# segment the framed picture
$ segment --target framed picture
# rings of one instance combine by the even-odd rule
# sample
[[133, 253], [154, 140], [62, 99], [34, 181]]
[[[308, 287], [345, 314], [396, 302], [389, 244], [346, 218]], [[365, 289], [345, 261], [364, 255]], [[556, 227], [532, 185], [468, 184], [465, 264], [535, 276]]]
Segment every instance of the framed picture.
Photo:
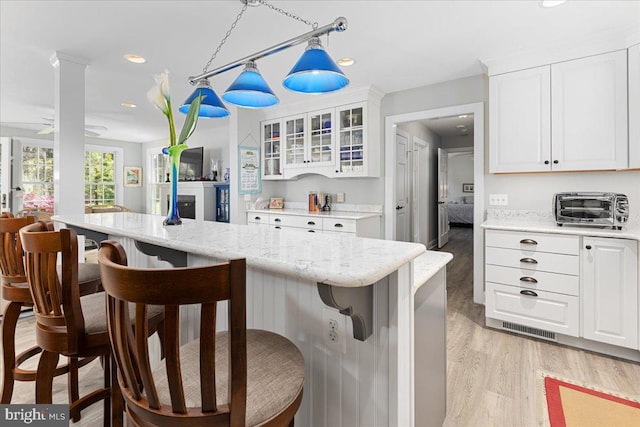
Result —
[[142, 184], [142, 167], [126, 166], [124, 168], [124, 187], [140, 187]]
[[467, 193], [473, 193], [474, 191], [474, 184], [472, 183], [463, 183], [462, 186], [462, 192]]
[[269, 207], [269, 209], [283, 209], [284, 205], [284, 199], [280, 197], [275, 197], [277, 198], [270, 198]]

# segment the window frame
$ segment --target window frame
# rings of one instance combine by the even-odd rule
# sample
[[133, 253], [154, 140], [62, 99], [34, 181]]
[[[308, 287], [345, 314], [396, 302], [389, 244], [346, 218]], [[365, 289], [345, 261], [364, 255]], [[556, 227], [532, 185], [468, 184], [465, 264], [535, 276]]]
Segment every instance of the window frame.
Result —
[[[108, 146], [92, 144], [85, 144], [84, 149], [84, 153], [90, 152], [113, 153], [114, 155], [114, 170], [115, 198], [114, 204], [123, 205], [124, 195], [124, 176], [123, 172], [124, 166], [124, 150], [119, 147]], [[85, 180], [85, 186], [87, 183]], [[85, 204], [86, 206], [86, 199]]]

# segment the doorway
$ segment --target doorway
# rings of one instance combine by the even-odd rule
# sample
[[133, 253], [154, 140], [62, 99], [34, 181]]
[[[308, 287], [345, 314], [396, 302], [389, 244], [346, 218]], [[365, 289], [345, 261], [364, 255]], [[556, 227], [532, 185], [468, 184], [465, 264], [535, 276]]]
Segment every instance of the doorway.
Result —
[[484, 255], [482, 250], [484, 243], [483, 234], [480, 225], [484, 220], [484, 102], [474, 103], [389, 116], [385, 117], [385, 239], [396, 240], [396, 218], [395, 209], [397, 205], [396, 186], [397, 175], [395, 170], [397, 152], [396, 141], [396, 133], [398, 125], [405, 123], [440, 118], [467, 115], [473, 115], [473, 145], [475, 154], [473, 162], [474, 170], [473, 193], [475, 201], [473, 208], [474, 285], [474, 302], [484, 305], [484, 284], [483, 271]]

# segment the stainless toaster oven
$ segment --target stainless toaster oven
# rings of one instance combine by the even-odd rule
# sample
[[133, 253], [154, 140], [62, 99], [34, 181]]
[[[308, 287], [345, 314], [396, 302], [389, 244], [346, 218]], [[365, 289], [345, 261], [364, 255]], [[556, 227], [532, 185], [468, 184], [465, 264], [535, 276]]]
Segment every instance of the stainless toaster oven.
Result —
[[627, 222], [629, 214], [628, 198], [625, 194], [611, 193], [581, 192], [567, 192], [554, 194], [553, 209], [556, 223], [560, 226], [567, 224], [585, 226], [609, 227], [621, 229], [623, 224]]

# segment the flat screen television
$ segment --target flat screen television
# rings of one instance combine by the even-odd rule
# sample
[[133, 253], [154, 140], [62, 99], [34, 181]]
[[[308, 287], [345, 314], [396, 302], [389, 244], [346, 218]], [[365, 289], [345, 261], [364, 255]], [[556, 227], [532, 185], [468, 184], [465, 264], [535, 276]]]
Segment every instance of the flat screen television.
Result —
[[198, 181], [201, 179], [203, 170], [203, 159], [204, 147], [197, 147], [195, 148], [191, 148], [183, 151], [181, 155], [178, 173], [178, 177], [179, 181]]

